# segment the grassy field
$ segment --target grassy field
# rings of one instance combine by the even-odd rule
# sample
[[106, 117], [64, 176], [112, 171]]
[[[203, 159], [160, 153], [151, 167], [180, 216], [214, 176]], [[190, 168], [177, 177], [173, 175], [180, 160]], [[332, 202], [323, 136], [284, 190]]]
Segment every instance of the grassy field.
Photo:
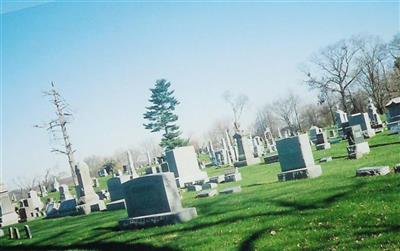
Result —
[[[263, 164], [240, 168], [243, 180], [237, 184], [233, 183], [221, 184], [218, 189], [241, 184], [242, 193], [197, 199], [193, 192], [183, 192], [183, 202], [185, 207], [196, 207], [199, 216], [192, 221], [182, 224], [136, 230], [120, 231], [117, 227], [118, 219], [128, 216], [126, 211], [100, 212], [89, 215], [46, 220], [40, 219], [29, 223], [34, 239], [9, 240], [5, 237], [0, 239], [0, 249], [9, 250], [81, 250], [85, 249], [100, 250], [121, 250], [125, 249], [140, 250], [253, 250], [400, 250], [400, 174], [391, 174], [379, 177], [355, 178], [356, 168], [367, 166], [386, 165], [393, 167], [395, 163], [400, 163], [400, 136], [381, 134], [369, 140], [371, 153], [358, 160], [347, 160], [346, 155], [346, 142], [332, 145], [332, 149], [314, 152], [316, 163], [321, 157], [332, 156], [334, 161], [322, 164], [323, 175], [319, 178], [278, 183], [276, 174], [280, 171], [278, 163], [270, 165]], [[224, 169], [208, 168], [209, 175], [221, 174]], [[23, 223], [17, 226], [22, 230]]]

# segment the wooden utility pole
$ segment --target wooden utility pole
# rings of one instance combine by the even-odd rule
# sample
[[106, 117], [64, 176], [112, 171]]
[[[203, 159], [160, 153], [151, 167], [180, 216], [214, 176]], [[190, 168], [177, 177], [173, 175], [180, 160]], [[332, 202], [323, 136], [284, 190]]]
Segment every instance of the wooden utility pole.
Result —
[[45, 95], [51, 97], [51, 103], [55, 106], [57, 118], [49, 122], [47, 129], [53, 133], [53, 137], [56, 141], [58, 139], [56, 134], [60, 133], [59, 128], [61, 131], [62, 136], [65, 150], [62, 150], [53, 148], [51, 152], [56, 152], [64, 154], [67, 156], [74, 184], [78, 185], [77, 179], [74, 166], [75, 166], [75, 162], [74, 155], [75, 150], [73, 150], [69, 135], [67, 131], [67, 127], [66, 126], [68, 122], [68, 118], [73, 116], [68, 110], [68, 105], [61, 95], [56, 90], [53, 82], [51, 82], [51, 87], [50, 91], [46, 92], [45, 91]]

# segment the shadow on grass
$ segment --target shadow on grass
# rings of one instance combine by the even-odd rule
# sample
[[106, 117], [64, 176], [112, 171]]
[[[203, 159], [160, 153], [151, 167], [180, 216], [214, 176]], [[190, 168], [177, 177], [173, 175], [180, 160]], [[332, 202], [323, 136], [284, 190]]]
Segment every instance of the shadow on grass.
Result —
[[370, 148], [383, 147], [381, 146], [395, 145], [400, 144], [400, 140], [399, 142], [384, 143], [372, 145], [371, 144]]
[[91, 250], [104, 251], [108, 250], [112, 251], [125, 250], [137, 250], [162, 251], [160, 250], [169, 251], [176, 251], [180, 249], [175, 249], [167, 247], [156, 247], [151, 245], [145, 244], [128, 244], [116, 242], [97, 242], [95, 243], [77, 244], [73, 244], [68, 246], [48, 245], [29, 245], [7, 246], [1, 246], [1, 250], [49, 250]]
[[332, 156], [332, 159], [347, 159], [348, 156], [347, 155], [344, 155], [340, 156]]

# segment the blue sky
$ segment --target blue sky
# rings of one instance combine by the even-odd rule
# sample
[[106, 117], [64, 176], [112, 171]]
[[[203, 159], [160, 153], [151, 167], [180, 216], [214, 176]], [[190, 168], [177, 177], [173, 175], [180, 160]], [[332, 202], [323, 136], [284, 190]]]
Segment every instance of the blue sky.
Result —
[[185, 135], [202, 136], [218, 118], [230, 118], [230, 109], [220, 97], [225, 90], [248, 95], [252, 101], [241, 123], [246, 125], [253, 120], [257, 108], [292, 89], [311, 102], [313, 97], [301, 83], [304, 77], [299, 70], [300, 64], [307, 61], [313, 52], [338, 40], [360, 34], [378, 35], [388, 42], [399, 29], [399, 4], [395, 2], [322, 2], [316, 3], [296, 2], [239, 2], [235, 3], [223, 2], [115, 2], [52, 2], [38, 5], [27, 2], [4, 2], [1, 16], [2, 22], [2, 74], [1, 78], [2, 88], [2, 180], [12, 188], [14, 177], [41, 174], [44, 169], [56, 166], [61, 170], [69, 171], [66, 159], [49, 152], [50, 146], [49, 135], [44, 131], [33, 128], [34, 124], [47, 121], [54, 116], [53, 108], [42, 94], [53, 81], [71, 105], [76, 117], [70, 127], [70, 133], [79, 159], [93, 154], [110, 155], [116, 151], [142, 142], [152, 137], [143, 127], [142, 115], [150, 94], [149, 89], [158, 78], [166, 78], [171, 81], [181, 105], [178, 110], [181, 128]]

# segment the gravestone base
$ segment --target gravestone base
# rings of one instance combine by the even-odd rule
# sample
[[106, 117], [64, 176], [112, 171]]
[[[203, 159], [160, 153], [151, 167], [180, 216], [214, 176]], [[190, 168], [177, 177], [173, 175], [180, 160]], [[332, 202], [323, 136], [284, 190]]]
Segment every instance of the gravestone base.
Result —
[[210, 184], [211, 183], [221, 183], [225, 181], [225, 179], [224, 175], [220, 175], [212, 177], [209, 179]]
[[247, 166], [247, 164], [246, 160], [244, 160], [240, 161], [234, 162], [234, 167], [242, 167]]
[[370, 176], [385, 175], [391, 172], [389, 166], [379, 166], [377, 167], [368, 167], [360, 168], [356, 170], [356, 176], [361, 177], [366, 176]]
[[241, 173], [237, 172], [238, 173], [229, 174], [225, 175], [225, 182], [234, 182], [242, 180], [242, 178]]
[[202, 186], [200, 185], [188, 185], [187, 187], [187, 191], [196, 191], [194, 192], [200, 191], [202, 190]]
[[329, 143], [322, 143], [324, 144], [320, 144], [316, 145], [316, 150], [322, 150], [329, 149], [331, 148], [331, 144]]
[[368, 142], [362, 142], [364, 143], [359, 143], [348, 147], [348, 155], [350, 159], [357, 159], [361, 158], [364, 154], [368, 154], [370, 151], [369, 145]]
[[217, 195], [218, 193], [219, 192], [215, 189], [211, 189], [207, 190], [204, 190], [198, 193], [197, 193], [196, 197], [200, 198], [203, 197], [212, 197]]
[[111, 211], [123, 209], [126, 209], [126, 204], [124, 199], [120, 199], [122, 200], [119, 200], [111, 202], [106, 205], [107, 211]]
[[1, 216], [1, 220], [0, 227], [2, 227], [18, 223], [18, 214], [14, 212], [9, 212], [11, 213], [4, 214]]
[[321, 166], [317, 165], [313, 165], [315, 166], [310, 166], [306, 168], [292, 170], [284, 172], [279, 173], [278, 176], [278, 181], [286, 181], [298, 179], [310, 178], [314, 178], [319, 176], [323, 173], [322, 172]]
[[197, 217], [197, 212], [195, 208], [184, 208], [183, 210], [176, 212], [172, 212], [156, 214], [144, 216], [123, 219], [119, 221], [119, 229], [126, 229], [143, 228], [153, 226], [159, 226], [173, 224], [177, 223], [186, 222], [196, 217]]
[[218, 187], [217, 183], [206, 183], [202, 185], [202, 190], [212, 189], [216, 189]]
[[90, 214], [92, 212], [101, 211], [106, 210], [106, 207], [104, 201], [100, 200], [99, 200], [95, 202], [82, 204], [77, 206], [77, 211], [80, 213], [86, 214]]
[[375, 130], [371, 129], [373, 130], [367, 130], [363, 131], [363, 133], [364, 137], [369, 138], [371, 138], [375, 136]]
[[329, 162], [333, 160], [331, 156], [327, 157], [325, 157], [321, 158], [319, 162], [321, 163], [325, 162]]
[[241, 192], [241, 186], [234, 186], [236, 187], [232, 187], [226, 188], [220, 191], [220, 194], [228, 194]]

